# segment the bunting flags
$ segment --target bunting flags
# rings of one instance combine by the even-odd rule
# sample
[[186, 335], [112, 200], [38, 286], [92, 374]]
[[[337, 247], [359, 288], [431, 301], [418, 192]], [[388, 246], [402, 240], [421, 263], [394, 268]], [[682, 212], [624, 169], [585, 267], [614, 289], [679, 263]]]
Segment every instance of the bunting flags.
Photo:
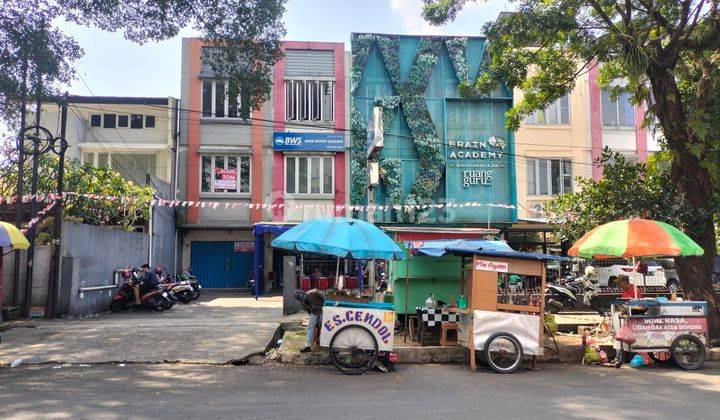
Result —
[[[482, 207], [512, 209], [516, 208], [513, 204], [491, 203], [486, 204], [476, 202], [454, 203], [438, 203], [418, 205], [352, 205], [280, 203], [271, 204], [267, 203], [233, 202], [225, 201], [221, 202], [213, 201], [170, 200], [159, 198], [153, 198], [147, 204], [154, 207], [183, 208], [200, 208], [208, 210], [217, 210], [222, 204], [222, 209], [227, 210], [240, 208], [274, 210], [287, 208], [293, 210], [307, 209], [332, 210], [338, 213], [356, 211], [386, 212], [391, 211], [422, 211], [432, 209], [475, 208]], [[0, 203], [14, 204], [19, 200], [23, 203], [28, 203], [32, 201], [53, 203], [57, 200], [70, 197], [78, 197], [93, 201], [118, 201], [123, 204], [143, 202], [139, 198], [127, 196], [112, 196], [93, 194], [85, 194], [73, 192], [67, 192], [60, 194], [55, 193], [4, 197], [0, 197]]]

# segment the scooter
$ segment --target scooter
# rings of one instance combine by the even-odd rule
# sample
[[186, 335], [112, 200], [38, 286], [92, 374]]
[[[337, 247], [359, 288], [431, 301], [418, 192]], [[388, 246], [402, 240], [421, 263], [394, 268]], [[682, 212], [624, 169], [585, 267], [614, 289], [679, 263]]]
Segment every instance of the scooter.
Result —
[[197, 300], [200, 296], [201, 291], [202, 287], [199, 282], [198, 278], [189, 273], [190, 272], [186, 270], [178, 276], [181, 281], [186, 281], [193, 289], [193, 300]]
[[123, 283], [118, 288], [110, 304], [109, 310], [113, 312], [118, 312], [122, 310], [131, 310], [140, 307], [152, 310], [162, 311], [167, 308], [168, 297], [166, 292], [159, 289], [152, 290], [144, 294], [140, 298], [141, 303], [138, 307], [135, 303], [134, 286], [141, 283], [137, 276], [137, 269], [127, 269], [120, 272], [123, 279]]
[[167, 274], [163, 275], [163, 271], [159, 266], [154, 270], [158, 276], [160, 284], [164, 287], [170, 298], [175, 301], [179, 301], [183, 303], [189, 303], [193, 300], [194, 292], [191, 285], [187, 282], [181, 281], [176, 281], [174, 276]]
[[584, 277], [574, 279], [569, 275], [557, 285], [553, 284], [546, 285], [546, 308], [551, 313], [556, 313], [561, 311], [583, 309], [592, 309], [600, 312], [599, 303], [596, 298], [599, 288], [592, 281]]

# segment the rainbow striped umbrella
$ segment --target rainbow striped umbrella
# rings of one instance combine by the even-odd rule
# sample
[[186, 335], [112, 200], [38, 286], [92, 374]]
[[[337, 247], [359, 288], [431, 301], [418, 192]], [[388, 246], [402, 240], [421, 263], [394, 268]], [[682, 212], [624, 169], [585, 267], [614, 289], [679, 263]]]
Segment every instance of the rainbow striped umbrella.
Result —
[[16, 249], [28, 249], [30, 245], [28, 241], [22, 233], [13, 225], [9, 223], [5, 222], [0, 222], [0, 247], [12, 247]]
[[643, 219], [631, 219], [611, 222], [600, 226], [587, 233], [571, 247], [567, 254], [586, 258], [599, 257], [620, 257], [625, 258], [659, 256], [696, 256], [703, 255], [704, 251], [701, 247], [681, 231], [667, 223]]

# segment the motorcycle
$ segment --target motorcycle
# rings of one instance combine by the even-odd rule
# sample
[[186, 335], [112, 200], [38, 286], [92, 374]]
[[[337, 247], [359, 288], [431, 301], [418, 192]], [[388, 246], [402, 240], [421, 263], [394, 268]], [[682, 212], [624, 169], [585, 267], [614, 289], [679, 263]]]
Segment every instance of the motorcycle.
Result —
[[202, 286], [200, 284], [198, 278], [189, 273], [186, 269], [185, 271], [178, 276], [181, 281], [186, 281], [192, 287], [193, 291], [193, 295], [192, 299], [197, 300], [200, 296]]
[[546, 307], [549, 312], [554, 314], [562, 311], [588, 309], [592, 309], [602, 313], [602, 309], [597, 297], [600, 288], [588, 278], [584, 277], [573, 279], [572, 276], [568, 276], [557, 284], [548, 284], [546, 287]]
[[186, 304], [192, 302], [194, 295], [193, 287], [186, 281], [178, 281], [174, 276], [167, 274], [163, 274], [163, 270], [159, 267], [154, 270], [158, 276], [160, 284], [164, 287], [171, 299], [175, 301], [179, 300], [181, 302]]
[[[130, 310], [139, 307], [135, 303], [134, 286], [141, 283], [137, 275], [137, 269], [127, 269], [120, 272], [123, 279], [123, 283], [118, 288], [111, 301], [109, 309], [113, 312], [118, 312], [122, 310]], [[158, 288], [147, 292], [140, 297], [141, 304], [139, 306], [140, 307], [152, 310], [162, 311], [169, 308], [168, 303], [169, 302], [167, 293]]]

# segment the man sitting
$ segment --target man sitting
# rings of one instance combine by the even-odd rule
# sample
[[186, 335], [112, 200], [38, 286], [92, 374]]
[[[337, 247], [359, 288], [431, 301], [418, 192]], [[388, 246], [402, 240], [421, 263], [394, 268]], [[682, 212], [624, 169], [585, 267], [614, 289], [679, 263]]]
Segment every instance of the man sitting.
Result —
[[140, 278], [141, 284], [134, 286], [135, 302], [136, 306], [141, 304], [140, 296], [145, 294], [157, 288], [159, 281], [158, 276], [150, 268], [149, 264], [146, 263], [141, 266], [141, 271], [142, 275]]

